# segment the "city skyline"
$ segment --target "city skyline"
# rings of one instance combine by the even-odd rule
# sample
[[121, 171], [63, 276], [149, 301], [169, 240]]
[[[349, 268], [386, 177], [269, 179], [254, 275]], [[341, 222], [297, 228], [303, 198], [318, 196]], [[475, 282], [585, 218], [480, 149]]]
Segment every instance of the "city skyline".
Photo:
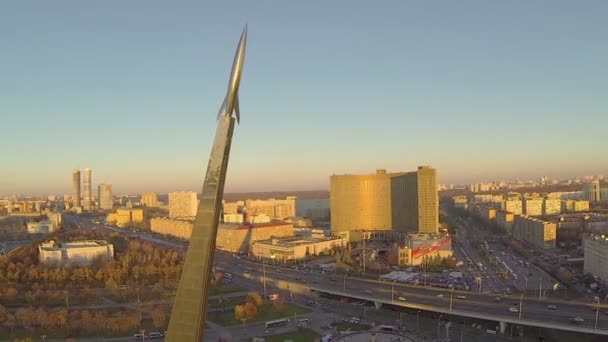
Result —
[[[209, 148], [214, 126], [207, 119], [215, 116], [222, 91], [213, 85], [226, 81], [223, 73], [232, 57], [226, 42], [238, 33], [232, 22], [248, 22], [255, 37], [248, 62], [253, 69], [244, 82], [257, 85], [240, 100], [248, 108], [247, 129], [237, 136], [225, 192], [328, 189], [331, 174], [366, 173], [379, 167], [396, 172], [429, 164], [438, 169], [438, 182], [459, 184], [496, 179], [568, 178], [588, 174], [606, 174], [608, 162], [596, 145], [608, 120], [602, 89], [606, 89], [608, 49], [602, 42], [608, 3], [594, 2], [584, 5], [560, 2], [492, 4], [470, 1], [455, 5], [426, 5], [403, 3], [390, 7], [359, 3], [323, 3], [323, 11], [309, 4], [254, 5], [244, 1], [234, 12], [222, 7], [200, 7], [193, 3], [168, 11], [157, 2], [134, 2], [116, 7], [109, 3], [93, 10], [66, 0], [43, 5], [25, 1], [4, 6], [0, 34], [8, 53], [0, 55], [0, 71], [4, 76], [0, 89], [6, 98], [0, 108], [11, 117], [4, 123], [8, 144], [0, 173], [0, 191], [9, 194], [71, 193], [69, 171], [83, 164], [95, 171], [95, 179], [108, 181], [118, 193], [197, 191], [205, 166], [198, 157]], [[106, 124], [113, 138], [101, 141], [90, 138], [95, 124]], [[31, 157], [40, 153], [52, 154], [45, 159]], [[27, 131], [27, 144], [21, 140]]]

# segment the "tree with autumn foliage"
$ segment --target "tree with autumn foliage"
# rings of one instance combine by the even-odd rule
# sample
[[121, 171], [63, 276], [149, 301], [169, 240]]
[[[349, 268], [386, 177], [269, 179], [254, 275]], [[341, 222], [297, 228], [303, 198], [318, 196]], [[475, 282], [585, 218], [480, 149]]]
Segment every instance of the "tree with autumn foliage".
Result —
[[246, 319], [251, 321], [252, 320], [256, 317], [258, 312], [258, 308], [255, 304], [251, 302], [247, 302], [244, 307], [245, 315], [245, 317]]
[[245, 305], [236, 305], [234, 308], [234, 315], [236, 320], [239, 320], [246, 319], [245, 309]]
[[264, 302], [263, 298], [262, 297], [259, 293], [255, 292], [249, 292], [247, 296], [247, 302], [254, 304], [256, 307], [260, 307], [263, 306]]
[[156, 329], [160, 329], [164, 327], [165, 327], [167, 318], [165, 312], [165, 311], [158, 307], [155, 307], [150, 313], [150, 315], [153, 321], [153, 324]]

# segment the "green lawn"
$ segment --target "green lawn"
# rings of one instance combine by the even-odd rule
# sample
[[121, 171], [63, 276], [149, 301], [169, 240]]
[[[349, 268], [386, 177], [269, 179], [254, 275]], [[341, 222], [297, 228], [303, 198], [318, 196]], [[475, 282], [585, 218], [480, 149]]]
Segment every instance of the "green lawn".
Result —
[[208, 295], [212, 296], [230, 293], [237, 292], [247, 291], [248, 289], [239, 285], [235, 284], [231, 284], [229, 285], [221, 285], [212, 287]]
[[[225, 300], [225, 304], [224, 304], [226, 308], [229, 308], [238, 304], [242, 304], [246, 302], [246, 296], [237, 296], [235, 297], [226, 297]], [[221, 308], [222, 306], [221, 302], [220, 302], [219, 298], [212, 298], [214, 299], [209, 299], [208, 306], [209, 304], [209, 308]]]
[[299, 329], [298, 331], [287, 333], [269, 336], [264, 339], [269, 342], [282, 342], [286, 340], [291, 340], [294, 342], [311, 342], [316, 340], [321, 336], [314, 331], [310, 329]]
[[[280, 312], [275, 309], [272, 304], [266, 303], [259, 310], [257, 315], [253, 321], [248, 321], [245, 323], [259, 322], [268, 321], [285, 317], [293, 319], [294, 315], [303, 315], [311, 312], [311, 310], [288, 304], [286, 304], [285, 308]], [[214, 312], [208, 314], [208, 319], [222, 326], [229, 326], [242, 324], [242, 322], [235, 319], [233, 309], [226, 312]]]
[[358, 324], [354, 324], [346, 322], [339, 322], [341, 323], [336, 323], [335, 326], [336, 327], [338, 331], [348, 331], [346, 330], [355, 331], [365, 331], [370, 329], [370, 327], [366, 325]]

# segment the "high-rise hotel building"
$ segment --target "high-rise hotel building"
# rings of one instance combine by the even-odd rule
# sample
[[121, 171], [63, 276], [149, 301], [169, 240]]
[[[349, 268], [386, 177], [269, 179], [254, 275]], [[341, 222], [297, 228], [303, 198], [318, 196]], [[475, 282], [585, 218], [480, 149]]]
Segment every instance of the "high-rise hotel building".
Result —
[[92, 186], [91, 169], [85, 168], [82, 173], [83, 173], [82, 194], [82, 205], [84, 210], [92, 210]]
[[438, 217], [438, 208], [439, 202], [437, 190], [436, 170], [428, 166], [420, 166], [417, 171], [403, 173], [388, 173], [384, 170], [377, 170], [376, 174], [362, 175], [333, 175], [330, 179], [330, 198], [331, 228], [333, 232], [338, 232], [358, 230], [389, 230], [398, 229], [414, 231], [420, 233], [437, 234], [439, 226]]
[[78, 170], [73, 170], [72, 176], [73, 192], [72, 204], [74, 208], [80, 207], [81, 205], [81, 197], [80, 176], [80, 171]]

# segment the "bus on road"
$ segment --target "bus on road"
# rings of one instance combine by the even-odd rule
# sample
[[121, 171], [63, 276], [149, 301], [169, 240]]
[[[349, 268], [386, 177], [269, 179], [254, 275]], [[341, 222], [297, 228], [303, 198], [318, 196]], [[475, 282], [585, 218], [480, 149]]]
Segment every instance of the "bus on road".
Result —
[[289, 320], [287, 319], [276, 319], [278, 320], [269, 321], [265, 322], [266, 329], [267, 328], [271, 328], [279, 326], [282, 326], [287, 324]]

